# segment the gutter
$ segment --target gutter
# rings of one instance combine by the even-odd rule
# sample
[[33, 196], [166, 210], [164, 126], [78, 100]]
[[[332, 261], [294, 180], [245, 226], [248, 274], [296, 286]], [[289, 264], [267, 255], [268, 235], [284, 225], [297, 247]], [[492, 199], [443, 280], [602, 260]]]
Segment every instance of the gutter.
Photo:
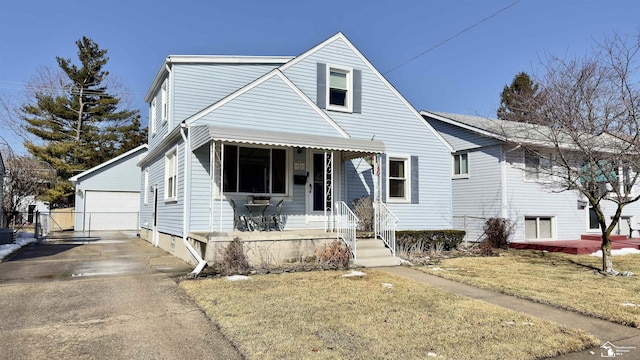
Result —
[[189, 252], [195, 259], [198, 263], [197, 265], [191, 273], [196, 276], [203, 270], [207, 263], [190, 244], [188, 240], [188, 235], [189, 227], [188, 222], [190, 217], [189, 210], [190, 209], [189, 192], [190, 187], [189, 185], [190, 159], [186, 159], [191, 152], [190, 139], [185, 134], [185, 130], [187, 126], [184, 122], [180, 124], [180, 134], [184, 142], [184, 175], [183, 198], [183, 243]]

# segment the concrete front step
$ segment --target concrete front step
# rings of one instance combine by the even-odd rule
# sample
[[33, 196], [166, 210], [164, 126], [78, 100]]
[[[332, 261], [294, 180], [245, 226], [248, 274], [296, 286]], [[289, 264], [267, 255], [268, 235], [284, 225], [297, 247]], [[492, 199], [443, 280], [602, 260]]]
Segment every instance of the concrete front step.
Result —
[[381, 267], [396, 266], [400, 265], [400, 259], [396, 257], [395, 258], [389, 255], [390, 256], [383, 257], [359, 258], [353, 262], [354, 265], [362, 267]]
[[382, 240], [378, 239], [356, 239], [356, 252], [357, 260], [353, 261], [354, 265], [364, 267], [372, 267], [395, 266], [400, 265], [400, 259], [392, 257], [391, 250], [387, 248]]

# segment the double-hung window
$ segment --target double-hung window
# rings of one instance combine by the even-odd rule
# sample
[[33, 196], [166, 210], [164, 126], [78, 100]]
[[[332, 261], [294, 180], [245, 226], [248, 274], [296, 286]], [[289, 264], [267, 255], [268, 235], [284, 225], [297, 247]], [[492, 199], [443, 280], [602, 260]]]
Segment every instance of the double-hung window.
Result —
[[287, 189], [287, 150], [283, 149], [275, 148], [245, 147], [232, 145], [224, 145], [224, 157], [223, 188], [224, 192], [237, 193], [264, 194], [285, 194]]
[[177, 183], [178, 165], [177, 152], [177, 148], [174, 149], [165, 154], [165, 195], [164, 197], [166, 201], [173, 201], [177, 200], [177, 192], [178, 188]]
[[165, 80], [162, 85], [161, 91], [162, 107], [162, 115], [161, 119], [163, 123], [167, 121], [169, 116], [168, 92], [168, 80]]
[[157, 118], [156, 109], [156, 98], [154, 97], [152, 101], [150, 106], [149, 121], [149, 125], [151, 133], [151, 135], [155, 135], [157, 130], [156, 125]]
[[387, 168], [388, 170], [388, 202], [406, 202], [411, 199], [410, 192], [410, 162], [408, 157], [389, 157]]
[[463, 153], [459, 154], [453, 154], [454, 161], [453, 178], [464, 178], [468, 177], [469, 173], [468, 160], [468, 153]]
[[328, 91], [329, 109], [347, 111], [351, 111], [352, 105], [352, 94], [353, 94], [351, 77], [352, 72], [350, 69], [331, 67], [329, 67], [329, 82]]

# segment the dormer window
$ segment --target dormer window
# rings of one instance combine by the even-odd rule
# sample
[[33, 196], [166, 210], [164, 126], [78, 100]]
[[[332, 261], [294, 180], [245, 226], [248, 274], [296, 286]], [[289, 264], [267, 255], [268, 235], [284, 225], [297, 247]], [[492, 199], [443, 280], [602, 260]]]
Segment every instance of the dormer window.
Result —
[[350, 111], [351, 104], [352, 90], [351, 71], [343, 69], [330, 68], [329, 73], [329, 83], [328, 90], [329, 108], [337, 107], [340, 110]]
[[329, 65], [322, 63], [317, 63], [317, 105], [321, 108], [329, 110], [352, 113], [361, 113], [362, 99], [362, 71], [342, 66]]

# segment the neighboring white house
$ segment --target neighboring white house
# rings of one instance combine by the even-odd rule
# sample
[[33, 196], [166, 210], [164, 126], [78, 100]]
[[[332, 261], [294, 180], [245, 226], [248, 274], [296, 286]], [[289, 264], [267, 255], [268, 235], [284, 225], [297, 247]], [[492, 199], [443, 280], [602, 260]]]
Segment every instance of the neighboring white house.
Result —
[[141, 172], [137, 164], [147, 152], [147, 145], [145, 144], [70, 178], [75, 187], [75, 231], [114, 230], [139, 230], [140, 192], [140, 180]]
[[[576, 191], [553, 192], [543, 186], [539, 180], [538, 167], [543, 166], [543, 160], [503, 137], [502, 130], [511, 128], [508, 121], [456, 114], [421, 111], [422, 116], [454, 147], [451, 156], [452, 170], [453, 208], [454, 228], [467, 231], [467, 241], [478, 241], [481, 237], [485, 219], [492, 217], [509, 218], [515, 225], [513, 241], [538, 240], [578, 240], [582, 234], [600, 233], [595, 214], [584, 197]], [[629, 235], [629, 222], [634, 226], [640, 219], [640, 203], [636, 202], [624, 207], [620, 223], [615, 233]], [[611, 201], [603, 201], [602, 206], [608, 220], [614, 213], [617, 206]], [[542, 137], [526, 139], [544, 149], [545, 143]], [[518, 136], [535, 136], [534, 132], [524, 132]], [[632, 191], [637, 193], [640, 189], [635, 185]]]

